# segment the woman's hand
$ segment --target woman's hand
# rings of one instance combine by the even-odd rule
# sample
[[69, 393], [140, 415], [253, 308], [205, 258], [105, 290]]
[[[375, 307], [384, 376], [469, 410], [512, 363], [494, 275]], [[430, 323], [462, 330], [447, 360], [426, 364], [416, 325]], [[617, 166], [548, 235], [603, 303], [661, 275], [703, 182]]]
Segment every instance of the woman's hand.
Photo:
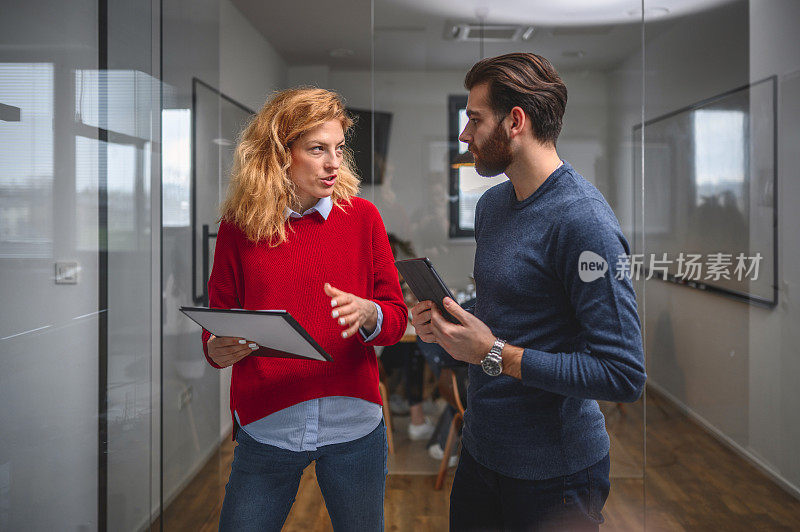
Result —
[[207, 343], [208, 353], [213, 362], [222, 368], [230, 366], [237, 362], [258, 349], [258, 345], [253, 342], [248, 342], [246, 339], [234, 337], [218, 337], [211, 335]]
[[342, 333], [342, 338], [347, 338], [353, 335], [362, 327], [368, 332], [373, 332], [377, 326], [377, 310], [375, 304], [370, 300], [361, 298], [352, 294], [344, 292], [334, 287], [328, 283], [325, 283], [324, 288], [325, 292], [331, 299], [331, 306], [333, 309], [331, 315], [345, 329]]

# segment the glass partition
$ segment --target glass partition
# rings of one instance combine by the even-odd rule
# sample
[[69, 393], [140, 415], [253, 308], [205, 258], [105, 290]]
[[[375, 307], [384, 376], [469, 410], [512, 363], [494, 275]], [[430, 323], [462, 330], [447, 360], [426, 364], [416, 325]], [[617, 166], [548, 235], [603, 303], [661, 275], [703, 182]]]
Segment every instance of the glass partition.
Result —
[[0, 530], [60, 530], [147, 529], [159, 507], [154, 428], [157, 424], [153, 346], [159, 336], [153, 322], [152, 261], [158, 240], [153, 238], [152, 179], [159, 180], [152, 167], [158, 156], [158, 67], [150, 32], [154, 14], [150, 5], [126, 6], [116, 2], [85, 2], [67, 7], [57, 2], [39, 1], [4, 10], [0, 51], [0, 158], [2, 162], [0, 245], [3, 309], [0, 324], [0, 352], [4, 366], [0, 383], [4, 429], [0, 441]]
[[794, 329], [797, 322], [797, 239], [793, 233], [796, 223], [797, 165], [793, 163], [798, 127], [797, 99], [800, 50], [792, 34], [800, 15], [795, 2], [728, 1], [699, 3], [690, 9], [668, 12], [657, 2], [646, 0], [645, 46], [646, 58], [643, 163], [643, 197], [644, 256], [654, 256], [651, 279], [647, 280], [646, 341], [648, 368], [646, 482], [646, 521], [648, 528], [797, 528], [800, 469], [794, 450], [800, 445], [796, 411], [799, 396], [793, 382], [800, 368]]
[[[388, 116], [387, 126], [375, 127], [375, 159], [382, 163], [365, 183], [363, 195], [378, 205], [388, 231], [411, 244], [415, 256], [427, 256], [459, 299], [468, 302], [474, 295], [473, 263], [475, 254], [474, 211], [477, 201], [487, 189], [507, 179], [503, 174], [494, 178], [481, 177], [465, 157], [466, 145], [457, 140], [467, 121], [465, 112], [468, 91], [464, 87], [464, 75], [479, 59], [518, 51], [533, 52], [550, 59], [568, 88], [568, 100], [557, 152], [602, 193], [612, 207], [632, 248], [643, 246], [633, 205], [642, 199], [641, 187], [634, 188], [632, 125], [642, 120], [642, 15], [639, 1], [618, 2], [612, 7], [581, 10], [558, 6], [525, 9], [515, 2], [494, 2], [478, 9], [451, 2], [398, 2], [374, 0], [374, 24], [373, 117]], [[644, 445], [644, 410], [642, 398], [634, 404], [600, 403], [611, 440], [611, 494], [604, 513], [608, 529], [641, 529], [643, 525]], [[425, 445], [409, 440], [404, 432], [409, 420], [400, 417], [395, 423], [395, 446], [401, 449], [390, 460], [390, 476], [436, 474], [441, 462], [427, 456]], [[447, 511], [432, 518], [436, 529], [447, 528]], [[435, 502], [447, 505], [452, 468], [444, 482], [444, 495]], [[442, 398], [425, 407], [435, 419], [444, 402]], [[641, 312], [644, 300], [644, 286], [636, 283]], [[394, 523], [401, 529], [413, 527], [413, 520]], [[382, 139], [389, 139], [385, 147], [378, 145]]]
[[181, 2], [163, 1], [162, 6], [162, 107], [163, 137], [162, 181], [163, 209], [161, 271], [162, 308], [161, 317], [161, 461], [162, 517], [160, 525], [165, 530], [196, 529], [217, 518], [221, 487], [218, 480], [222, 474], [219, 447], [230, 435], [222, 426], [220, 372], [208, 365], [203, 356], [199, 328], [179, 311], [180, 306], [204, 305], [202, 271], [203, 225], [208, 225], [214, 233], [220, 184], [220, 101], [218, 95], [220, 80], [220, 7], [217, 1], [197, 2], [189, 12]]

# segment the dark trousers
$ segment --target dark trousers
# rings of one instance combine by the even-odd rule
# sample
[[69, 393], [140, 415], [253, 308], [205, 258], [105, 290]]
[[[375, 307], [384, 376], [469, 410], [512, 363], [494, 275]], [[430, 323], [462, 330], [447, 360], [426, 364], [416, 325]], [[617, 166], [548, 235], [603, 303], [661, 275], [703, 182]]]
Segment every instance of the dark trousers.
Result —
[[525, 480], [504, 476], [482, 466], [471, 457], [463, 447], [455, 476], [450, 498], [450, 531], [598, 531], [603, 519], [601, 512], [609, 492], [610, 486], [609, 476], [610, 460], [608, 455], [594, 465], [570, 475], [542, 480]]
[[388, 377], [397, 369], [401, 369], [404, 382], [406, 398], [410, 406], [422, 403], [424, 368], [425, 360], [417, 348], [415, 343], [399, 343], [394, 345], [385, 347], [381, 355], [381, 361]]

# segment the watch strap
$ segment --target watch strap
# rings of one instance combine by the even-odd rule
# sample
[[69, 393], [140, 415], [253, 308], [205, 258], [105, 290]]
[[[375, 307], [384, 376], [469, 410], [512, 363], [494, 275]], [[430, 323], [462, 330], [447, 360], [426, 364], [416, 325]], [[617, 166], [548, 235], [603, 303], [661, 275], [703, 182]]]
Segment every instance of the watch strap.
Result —
[[488, 354], [494, 354], [498, 356], [502, 356], [502, 351], [506, 343], [505, 340], [499, 339], [501, 338], [496, 338], [494, 343]]

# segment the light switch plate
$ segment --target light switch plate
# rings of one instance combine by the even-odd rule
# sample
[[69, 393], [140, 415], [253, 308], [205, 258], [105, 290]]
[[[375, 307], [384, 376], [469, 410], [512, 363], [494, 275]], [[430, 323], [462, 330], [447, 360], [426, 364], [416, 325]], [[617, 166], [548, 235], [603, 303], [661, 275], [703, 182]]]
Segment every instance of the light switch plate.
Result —
[[78, 262], [70, 261], [60, 261], [55, 263], [55, 284], [78, 284], [78, 279], [79, 266]]

